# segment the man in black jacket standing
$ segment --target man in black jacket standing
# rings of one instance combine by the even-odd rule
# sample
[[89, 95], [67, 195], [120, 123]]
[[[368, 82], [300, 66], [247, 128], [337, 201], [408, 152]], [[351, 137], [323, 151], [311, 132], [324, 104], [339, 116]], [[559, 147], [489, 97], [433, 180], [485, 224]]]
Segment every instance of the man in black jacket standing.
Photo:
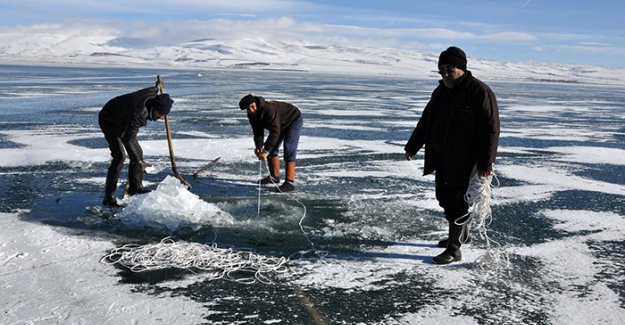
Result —
[[408, 160], [412, 160], [418, 151], [425, 145], [424, 176], [435, 171], [436, 197], [444, 212], [449, 225], [449, 238], [439, 241], [438, 246], [446, 250], [433, 258], [435, 264], [448, 264], [462, 259], [460, 248], [461, 244], [469, 240], [467, 225], [469, 204], [464, 199], [472, 175], [477, 172], [480, 177], [490, 176], [496, 156], [500, 129], [498, 107], [495, 94], [487, 85], [475, 78], [467, 68], [466, 54], [459, 48], [451, 46], [439, 55], [438, 68], [442, 78], [425, 108], [405, 148], [405, 155]]
[[[259, 160], [268, 160], [270, 175], [260, 180], [260, 184], [266, 185], [280, 182], [280, 168], [279, 149], [280, 145], [284, 142], [285, 178], [285, 182], [278, 187], [278, 192], [289, 192], [294, 191], [296, 160], [298, 145], [303, 123], [303, 118], [299, 109], [290, 103], [266, 100], [262, 97], [249, 94], [240, 99], [239, 106], [241, 110], [247, 110], [247, 117], [252, 127], [255, 145], [255, 153]], [[265, 141], [264, 137], [264, 128], [270, 131]]]
[[128, 175], [128, 188], [127, 193], [131, 195], [145, 193], [151, 191], [143, 187], [142, 182], [145, 165], [143, 161], [143, 151], [136, 137], [140, 128], [146, 125], [148, 119], [156, 121], [163, 119], [170, 111], [173, 103], [168, 94], [158, 95], [158, 86], [143, 89], [113, 98], [106, 103], [99, 114], [98, 122], [108, 144], [111, 153], [112, 159], [107, 175], [105, 186], [105, 195], [102, 204], [119, 207], [115, 193], [120, 172], [123, 167], [126, 152], [130, 160]]

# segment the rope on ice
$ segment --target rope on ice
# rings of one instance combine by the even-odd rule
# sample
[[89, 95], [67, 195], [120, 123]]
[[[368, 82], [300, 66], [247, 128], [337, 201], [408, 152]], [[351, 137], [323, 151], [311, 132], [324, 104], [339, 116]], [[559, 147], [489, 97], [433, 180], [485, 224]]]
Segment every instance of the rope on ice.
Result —
[[[298, 224], [306, 242], [310, 245], [310, 249], [296, 252], [290, 255], [289, 259], [294, 256], [298, 255], [301, 257], [308, 255], [313, 255], [319, 257], [323, 263], [323, 259], [328, 255], [327, 251], [320, 251], [315, 248], [315, 244], [311, 241], [303, 226], [303, 222], [307, 215], [307, 209], [305, 204], [300, 201], [297, 197], [291, 195], [290, 198], [301, 206], [303, 210], [303, 214], [298, 223]], [[278, 192], [283, 193], [280, 189], [279, 185], [270, 178], [272, 183]], [[258, 212], [260, 216], [260, 185], [259, 187], [259, 203]], [[266, 166], [267, 173], [271, 173], [268, 166]], [[262, 171], [259, 176], [262, 177]]]
[[494, 187], [499, 186], [499, 182], [494, 173], [490, 176], [480, 177], [476, 171], [470, 181], [469, 187], [465, 195], [465, 199], [472, 207], [470, 217], [472, 220], [472, 227], [476, 229], [480, 236], [486, 243], [486, 253], [478, 257], [475, 261], [475, 265], [481, 269], [496, 270], [508, 269], [510, 266], [509, 259], [507, 254], [499, 243], [489, 237], [487, 233], [487, 227], [492, 221], [492, 213], [491, 206], [493, 179], [498, 183]]
[[114, 249], [107, 255], [103, 257], [104, 261], [123, 266], [134, 272], [143, 272], [171, 268], [185, 269], [190, 271], [197, 270], [208, 271], [209, 280], [225, 279], [245, 284], [260, 282], [268, 284], [272, 283], [269, 274], [285, 274], [287, 270], [287, 259], [283, 257], [278, 258], [261, 256], [250, 250], [235, 250], [231, 248], [221, 248], [214, 243], [209, 245], [205, 244], [175, 241], [170, 237], [165, 237], [160, 243], [142, 245], [128, 244]]
[[259, 160], [259, 172], [258, 191], [257, 212], [257, 216], [260, 217], [261, 199], [261, 193], [262, 189], [260, 179], [262, 176], [262, 161]]

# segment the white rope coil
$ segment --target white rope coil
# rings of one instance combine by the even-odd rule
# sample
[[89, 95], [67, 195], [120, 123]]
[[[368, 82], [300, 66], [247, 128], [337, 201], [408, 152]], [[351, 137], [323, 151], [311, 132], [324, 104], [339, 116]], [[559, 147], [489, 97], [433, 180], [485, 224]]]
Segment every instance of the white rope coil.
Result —
[[210, 245], [197, 243], [177, 242], [167, 236], [157, 244], [138, 245], [130, 244], [114, 249], [102, 259], [110, 263], [121, 265], [133, 272], [144, 272], [172, 268], [185, 269], [191, 271], [197, 270], [208, 271], [209, 280], [222, 279], [231, 280], [240, 283], [248, 284], [259, 282], [269, 284], [273, 282], [269, 278], [273, 273], [278, 275], [287, 273], [287, 259], [283, 257], [267, 257], [257, 254], [250, 250], [235, 250], [231, 248], [221, 248], [214, 243]]
[[472, 208], [471, 213], [471, 217], [474, 221], [476, 229], [482, 229], [489, 225], [492, 221], [491, 199], [492, 197], [492, 182], [493, 176], [480, 177], [476, 172], [470, 180], [469, 186], [465, 195], [465, 200]]
[[474, 264], [481, 269], [488, 270], [496, 270], [494, 271], [509, 269], [510, 265], [508, 255], [499, 243], [489, 238], [487, 231], [487, 227], [492, 221], [492, 212], [491, 207], [493, 179], [497, 181], [495, 187], [499, 186], [498, 180], [494, 174], [482, 177], [475, 173], [472, 177], [470, 181], [469, 187], [465, 195], [465, 201], [471, 205], [471, 210], [470, 217], [472, 221], [472, 226], [486, 243], [486, 253], [476, 258]]

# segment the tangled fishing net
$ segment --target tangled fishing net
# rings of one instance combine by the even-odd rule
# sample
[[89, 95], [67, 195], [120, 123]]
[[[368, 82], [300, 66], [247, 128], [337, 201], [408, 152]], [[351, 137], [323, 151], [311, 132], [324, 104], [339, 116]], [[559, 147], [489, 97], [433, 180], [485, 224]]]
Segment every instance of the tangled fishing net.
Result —
[[487, 233], [487, 227], [492, 221], [491, 201], [492, 195], [493, 179], [497, 180], [496, 176], [493, 175], [481, 177], [475, 172], [470, 181], [469, 187], [465, 195], [465, 199], [472, 207], [471, 214], [472, 226], [486, 243], [486, 253], [478, 257], [475, 261], [475, 265], [481, 269], [498, 271], [508, 269], [510, 265], [507, 254], [499, 243], [489, 237]]
[[223, 279], [230, 280], [240, 283], [249, 284], [257, 282], [272, 283], [270, 276], [284, 274], [288, 271], [286, 264], [288, 259], [281, 257], [265, 257], [250, 251], [218, 247], [216, 243], [209, 245], [205, 244], [176, 241], [168, 237], [156, 244], [138, 245], [130, 244], [114, 249], [107, 255], [103, 257], [104, 261], [122, 266], [133, 272], [144, 272], [172, 268], [183, 269], [191, 271], [206, 271], [207, 276], [210, 280]]

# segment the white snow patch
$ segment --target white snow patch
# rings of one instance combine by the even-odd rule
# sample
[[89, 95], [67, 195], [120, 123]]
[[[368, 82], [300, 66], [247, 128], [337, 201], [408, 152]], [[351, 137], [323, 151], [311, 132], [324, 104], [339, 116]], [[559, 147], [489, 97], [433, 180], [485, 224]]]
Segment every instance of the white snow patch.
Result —
[[167, 230], [173, 232], [184, 227], [189, 227], [195, 231], [203, 225], [231, 224], [234, 220], [230, 214], [218, 208], [215, 204], [209, 203], [201, 199], [195, 194], [191, 193], [178, 179], [172, 176], [167, 176], [158, 186], [156, 190], [149, 193], [130, 197], [128, 204], [123, 210], [115, 215], [124, 223], [132, 225], [146, 225], [154, 228]]
[[113, 247], [111, 243], [91, 237], [73, 236], [59, 232], [53, 227], [19, 220], [18, 214], [0, 213], [0, 228], [2, 232], [0, 239], [0, 302], [3, 324], [110, 324], [169, 323], [192, 324], [204, 322], [203, 313], [207, 312], [206, 307], [185, 297], [142, 293], [136, 291], [133, 285], [120, 285], [116, 269], [105, 263], [101, 263], [100, 259]]

